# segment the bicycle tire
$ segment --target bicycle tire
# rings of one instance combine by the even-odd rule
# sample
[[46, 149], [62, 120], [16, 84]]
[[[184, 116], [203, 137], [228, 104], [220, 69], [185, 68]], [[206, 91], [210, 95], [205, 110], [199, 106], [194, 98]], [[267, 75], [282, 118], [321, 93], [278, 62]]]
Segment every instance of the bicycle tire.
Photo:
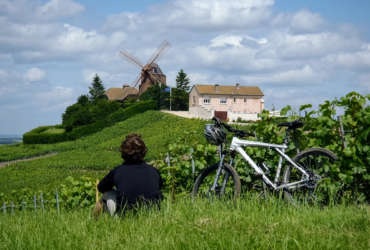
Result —
[[204, 197], [209, 198], [213, 197], [224, 198], [231, 198], [235, 200], [239, 197], [241, 189], [240, 177], [239, 176], [235, 169], [228, 164], [224, 162], [223, 169], [224, 170], [221, 174], [219, 179], [218, 184], [222, 184], [226, 177], [226, 187], [223, 193], [222, 191], [222, 187], [210, 193], [210, 187], [212, 186], [216, 172], [218, 168], [218, 164], [213, 165], [206, 168], [197, 178], [194, 185], [192, 193], [193, 197]]
[[[324, 194], [320, 188], [320, 185], [323, 181], [328, 180], [329, 172], [331, 168], [330, 165], [333, 164], [337, 157], [332, 151], [322, 148], [310, 148], [299, 153], [291, 159], [297, 163], [307, 171], [311, 176], [313, 180], [306, 187], [302, 187], [295, 190], [284, 190], [284, 198], [290, 202], [295, 203], [299, 202], [310, 203], [315, 203], [324, 204], [328, 202], [328, 198], [326, 194]], [[288, 165], [285, 170], [283, 177], [283, 182], [287, 183], [301, 180], [303, 175], [297, 169], [292, 167]]]

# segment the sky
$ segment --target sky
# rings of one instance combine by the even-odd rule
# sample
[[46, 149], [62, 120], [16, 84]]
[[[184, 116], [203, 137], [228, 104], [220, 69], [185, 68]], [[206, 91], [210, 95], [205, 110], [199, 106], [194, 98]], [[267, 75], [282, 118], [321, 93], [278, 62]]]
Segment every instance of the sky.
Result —
[[289, 104], [296, 109], [301, 105], [311, 103], [315, 107], [326, 100], [342, 97], [352, 90], [366, 95], [370, 93], [370, 7], [369, 0], [311, 0], [143, 0], [139, 1], [89, 0], [0, 0], [0, 134], [22, 134], [38, 126], [60, 124], [62, 115], [66, 107], [76, 102], [79, 95], [86, 94], [96, 72], [100, 76], [106, 89], [133, 83], [141, 71], [137, 66], [120, 57], [119, 50], [126, 50], [145, 64], [162, 41], [166, 40], [172, 45], [157, 61], [167, 78], [167, 84], [174, 87], [177, 73], [182, 68], [188, 75], [192, 84], [210, 84], [259, 86], [264, 94], [265, 109], [279, 109]]

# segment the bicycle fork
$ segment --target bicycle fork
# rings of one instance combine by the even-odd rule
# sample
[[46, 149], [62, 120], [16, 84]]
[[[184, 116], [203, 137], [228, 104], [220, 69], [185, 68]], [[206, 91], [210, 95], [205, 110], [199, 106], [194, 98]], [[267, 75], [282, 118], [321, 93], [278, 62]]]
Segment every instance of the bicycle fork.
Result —
[[[221, 194], [224, 194], [225, 192], [226, 186], [229, 176], [230, 175], [228, 171], [227, 170], [224, 176], [223, 182], [221, 188]], [[230, 166], [232, 166], [234, 157], [231, 157], [230, 161], [229, 165], [230, 163]]]
[[[220, 147], [220, 159], [219, 164], [217, 169], [215, 178], [213, 183], [209, 190], [209, 192], [216, 192], [219, 187], [218, 184], [219, 179], [221, 176], [223, 170], [224, 172], [223, 164], [225, 156], [226, 155], [222, 153], [222, 147]], [[223, 194], [225, 191], [227, 183], [228, 180], [230, 175], [228, 171], [227, 170], [223, 176], [223, 179], [220, 191], [220, 194]], [[230, 166], [232, 166], [234, 157], [231, 157], [230, 162]]]
[[219, 186], [217, 184], [221, 174], [223, 166], [224, 156], [221, 151], [220, 156], [220, 158], [219, 165], [217, 169], [215, 178], [213, 183], [211, 187], [210, 188], [209, 192], [213, 191], [214, 192], [217, 190], [215, 189]]

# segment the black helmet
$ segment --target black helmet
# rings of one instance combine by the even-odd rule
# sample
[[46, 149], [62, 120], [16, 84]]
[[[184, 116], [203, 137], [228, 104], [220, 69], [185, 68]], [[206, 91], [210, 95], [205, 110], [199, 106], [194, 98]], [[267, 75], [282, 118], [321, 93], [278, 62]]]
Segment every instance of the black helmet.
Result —
[[215, 145], [219, 145], [223, 143], [226, 139], [226, 134], [221, 128], [217, 127], [213, 124], [206, 124], [204, 132], [204, 134], [208, 142]]

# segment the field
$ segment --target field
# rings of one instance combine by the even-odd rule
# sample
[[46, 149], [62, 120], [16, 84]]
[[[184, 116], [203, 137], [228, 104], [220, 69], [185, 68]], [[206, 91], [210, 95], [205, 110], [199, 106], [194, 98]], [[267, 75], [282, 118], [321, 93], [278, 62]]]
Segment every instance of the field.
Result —
[[0, 162], [46, 154], [52, 152], [58, 152], [57, 156], [31, 161], [17, 163], [4, 168], [0, 168], [0, 193], [23, 188], [28, 188], [36, 191], [51, 189], [62, 183], [66, 177], [71, 176], [75, 177], [84, 176], [88, 176], [96, 178], [100, 178], [105, 175], [108, 171], [122, 162], [119, 151], [120, 144], [127, 134], [132, 133], [137, 133], [141, 134], [149, 150], [146, 157], [146, 161], [163, 158], [169, 144], [176, 142], [176, 138], [183, 136], [187, 137], [189, 143], [196, 143], [200, 142], [205, 143], [203, 132], [205, 121], [194, 119], [191, 120], [170, 115], [155, 111], [149, 111], [112, 126], [105, 129], [95, 134], [73, 141], [53, 144], [35, 145], [26, 145], [22, 144], [3, 146], [0, 151]]
[[123, 218], [115, 218], [103, 216], [97, 220], [91, 218], [89, 209], [66, 212], [57, 215], [53, 212], [42, 213], [24, 212], [17, 215], [0, 215], [0, 249], [369, 249], [370, 245], [369, 235], [370, 231], [369, 210], [368, 206], [348, 206], [340, 205], [328, 208], [306, 207], [295, 207], [275, 199], [261, 201], [252, 195], [246, 195], [235, 205], [229, 202], [181, 199], [172, 205], [164, 201], [160, 210], [139, 211], [136, 215], [130, 214]]
[[[0, 201], [8, 195], [19, 196], [27, 188], [27, 197], [33, 197], [33, 193], [53, 191], [62, 184], [68, 185], [67, 194], [78, 203], [85, 198], [78, 194], [90, 190], [90, 199], [84, 208], [75, 208], [79, 206], [62, 207], [61, 215], [56, 213], [51, 202], [45, 211], [17, 211], [13, 214], [0, 212], [0, 249], [198, 249], [370, 249], [370, 210], [367, 203], [356, 203], [343, 200], [338, 204], [325, 207], [317, 206], [292, 205], [272, 197], [265, 200], [258, 199], [254, 193], [245, 192], [236, 204], [226, 201], [190, 200], [189, 195], [192, 186], [184, 186], [177, 195], [174, 203], [170, 203], [167, 198], [163, 201], [161, 211], [140, 211], [136, 214], [129, 214], [124, 218], [112, 218], [104, 215], [97, 220], [91, 218], [91, 205], [94, 200], [94, 181], [101, 178], [111, 169], [121, 163], [119, 148], [121, 142], [129, 132], [141, 134], [149, 150], [145, 160], [150, 161], [162, 159], [161, 165], [167, 167], [163, 160], [167, 152], [173, 153], [172, 161], [177, 163], [177, 181], [186, 181], [192, 185], [190, 159], [184, 152], [196, 145], [194, 152], [199, 160], [195, 162], [197, 168], [210, 162], [210, 155], [216, 156], [215, 147], [206, 146], [202, 130], [207, 121], [182, 118], [156, 111], [148, 111], [106, 128], [98, 133], [74, 141], [44, 145], [29, 145], [19, 144], [2, 146], [0, 150], [0, 162], [37, 156], [57, 152], [55, 156], [29, 161], [20, 162], [0, 168]], [[91, 178], [86, 182], [73, 181], [84, 176]], [[71, 182], [65, 183], [68, 176], [74, 177]], [[269, 134], [277, 134], [272, 129]], [[162, 169], [165, 174], [170, 170]], [[267, 125], [262, 129], [270, 129]]]

